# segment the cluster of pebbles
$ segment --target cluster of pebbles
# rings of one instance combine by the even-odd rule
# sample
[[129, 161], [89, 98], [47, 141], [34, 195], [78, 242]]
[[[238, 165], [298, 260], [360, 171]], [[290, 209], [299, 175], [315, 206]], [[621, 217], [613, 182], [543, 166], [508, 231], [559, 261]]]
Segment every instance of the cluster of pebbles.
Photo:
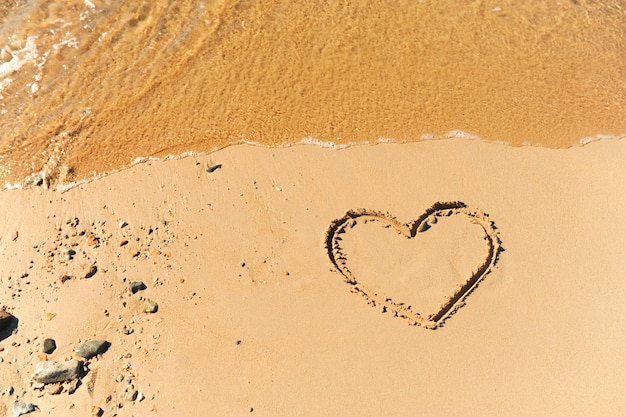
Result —
[[[49, 401], [38, 404], [37, 397], [72, 395], [84, 386], [92, 398], [96, 378], [100, 369], [99, 379], [108, 378], [116, 384], [124, 384], [122, 390], [105, 397], [103, 403], [91, 406], [91, 416], [108, 415], [116, 416], [115, 409], [146, 400], [146, 395], [135, 387], [135, 372], [129, 360], [133, 355], [122, 346], [110, 350], [127, 351], [114, 359], [120, 363], [118, 372], [110, 372], [105, 376], [97, 363], [111, 353], [107, 353], [115, 342], [102, 339], [93, 339], [75, 342], [71, 354], [63, 356], [57, 348], [57, 340], [49, 337], [44, 339], [39, 335], [22, 336], [23, 323], [15, 315], [15, 304], [25, 297], [33, 298], [38, 289], [31, 285], [31, 278], [38, 273], [34, 266], [39, 262], [43, 275], [56, 277], [49, 285], [56, 292], [76, 281], [85, 280], [102, 285], [99, 275], [111, 271], [126, 271], [122, 265], [125, 259], [154, 261], [156, 255], [167, 261], [169, 255], [161, 251], [170, 241], [165, 230], [166, 239], [156, 240], [156, 227], [142, 227], [141, 239], [136, 230], [130, 233], [128, 223], [120, 221], [118, 231], [112, 232], [105, 222], [88, 224], [84, 227], [79, 219], [74, 216], [57, 229], [56, 239], [34, 245], [32, 257], [25, 272], [1, 279], [8, 302], [0, 303], [0, 343], [0, 354], [8, 345], [17, 349], [27, 345], [34, 362], [15, 355], [5, 363], [13, 366], [20, 375], [26, 366], [30, 366], [29, 387], [12, 386], [0, 386], [0, 415], [4, 409], [2, 396], [12, 402], [12, 416], [17, 417], [39, 410], [44, 411]], [[142, 295], [149, 287], [142, 281], [132, 281], [122, 278], [126, 291], [118, 297], [125, 309], [130, 297], [137, 313], [150, 315], [158, 312], [160, 305], [155, 301]], [[136, 316], [125, 323], [120, 313], [114, 316], [108, 308], [103, 314], [114, 322], [116, 316], [121, 338], [132, 335], [141, 319]], [[108, 248], [111, 263], [100, 262], [99, 248]], [[56, 314], [48, 313], [43, 316], [43, 323], [53, 320]], [[21, 236], [17, 231], [11, 235], [11, 241], [18, 241]], [[156, 278], [154, 287], [163, 284]], [[135, 340], [134, 344], [137, 349], [143, 348]], [[4, 362], [4, 355], [0, 355], [0, 362]], [[39, 352], [31, 350], [38, 345]], [[120, 338], [121, 345], [128, 344]], [[47, 326], [42, 323], [41, 331]], [[74, 408], [73, 402], [67, 408]]]

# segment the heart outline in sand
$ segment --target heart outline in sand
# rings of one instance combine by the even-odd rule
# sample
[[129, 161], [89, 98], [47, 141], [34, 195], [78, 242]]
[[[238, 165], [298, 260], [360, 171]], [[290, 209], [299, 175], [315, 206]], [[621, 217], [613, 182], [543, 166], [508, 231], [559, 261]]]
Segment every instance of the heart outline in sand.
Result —
[[[406, 223], [402, 223], [388, 213], [364, 209], [350, 210], [342, 217], [331, 222], [326, 234], [325, 245], [329, 258], [336, 270], [344, 277], [344, 281], [352, 286], [352, 291], [363, 295], [371, 306], [382, 306], [383, 312], [391, 312], [395, 315], [409, 320], [411, 324], [418, 325], [431, 329], [441, 327], [445, 321], [463, 305], [466, 298], [492, 269], [496, 263], [501, 249], [501, 243], [494, 224], [483, 211], [469, 209], [465, 203], [458, 201], [450, 202], [436, 202], [415, 220]], [[341, 245], [341, 235], [357, 225], [359, 220], [373, 219], [382, 222], [384, 227], [392, 227], [400, 234], [409, 239], [415, 238], [418, 233], [429, 228], [429, 220], [434, 216], [449, 216], [452, 215], [466, 215], [470, 221], [480, 226], [484, 232], [483, 237], [487, 244], [488, 254], [482, 262], [463, 283], [452, 291], [447, 300], [442, 303], [439, 310], [427, 315], [422, 315], [412, 309], [400, 300], [395, 301], [371, 290], [357, 279], [348, 267], [348, 260]]]

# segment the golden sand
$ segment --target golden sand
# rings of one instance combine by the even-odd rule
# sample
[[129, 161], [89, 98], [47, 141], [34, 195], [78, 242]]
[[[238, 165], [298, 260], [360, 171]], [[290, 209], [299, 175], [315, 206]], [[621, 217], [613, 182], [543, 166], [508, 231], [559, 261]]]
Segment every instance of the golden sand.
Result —
[[[626, 224], [623, 220], [626, 141], [604, 141], [572, 149], [519, 148], [457, 139], [338, 150], [301, 146], [278, 150], [238, 145], [201, 157], [144, 164], [61, 193], [37, 189], [0, 191], [0, 303], [19, 319], [16, 335], [1, 332], [0, 415], [17, 401], [34, 402], [45, 415], [86, 416], [94, 405], [117, 417], [146, 416], [250, 415], [275, 416], [501, 416], [620, 416], [626, 408], [623, 388], [626, 336], [624, 247]], [[325, 245], [326, 230], [349, 210], [389, 211], [403, 223], [418, 219], [434, 202], [458, 199], [488, 215], [501, 240], [503, 249], [496, 264], [448, 318], [435, 330], [415, 325], [361, 295], [334, 266]], [[469, 279], [485, 248], [475, 246], [474, 225], [452, 213], [412, 240], [394, 233], [369, 259], [352, 250], [356, 245], [377, 246], [384, 223], [359, 224], [340, 235], [346, 263], [357, 282], [377, 291], [379, 297], [429, 312], [430, 299], [414, 289], [432, 287], [444, 297], [455, 293], [456, 278]], [[83, 340], [102, 339], [112, 342], [109, 351], [90, 361], [89, 372], [74, 394], [49, 395], [30, 383], [45, 337], [55, 338], [58, 348], [47, 359], [63, 362]], [[130, 381], [147, 398], [135, 402], [123, 400]], [[386, 258], [412, 261], [371, 276]], [[458, 266], [458, 275], [433, 282], [428, 272], [453, 271], [445, 265]], [[143, 297], [159, 303], [156, 314], [143, 313]], [[142, 280], [147, 289], [132, 295], [128, 283]], [[76, 250], [73, 259], [63, 258], [67, 246]], [[98, 266], [94, 276], [84, 278], [92, 264]], [[406, 244], [414, 245], [414, 257], [407, 256]], [[211, 173], [206, 167], [223, 165]]]
[[[308, 138], [337, 143], [375, 142], [383, 137], [399, 141], [418, 141], [425, 135], [444, 136], [455, 129], [492, 141], [560, 147], [578, 145], [582, 138], [626, 133], [626, 60], [626, 16], [620, 2], [590, 2], [568, 1], [526, 5], [511, 1], [484, 1], [461, 5], [442, 1], [405, 1], [394, 3], [361, 0], [346, 2], [275, 1], [269, 2], [212, 2], [202, 6], [161, 1], [113, 6], [95, 2], [93, 9], [81, 1], [67, 8], [49, 2], [37, 7], [23, 6], [23, 14], [5, 12], [5, 30], [0, 32], [0, 41], [18, 50], [32, 34], [39, 56], [51, 50], [39, 69], [40, 57], [11, 75], [13, 82], [5, 88], [1, 102], [0, 164], [4, 180], [18, 180], [39, 169], [68, 181], [128, 165], [134, 158], [212, 150], [243, 141], [272, 145], [292, 144]], [[33, 80], [39, 70], [41, 78], [33, 92]], [[12, 57], [5, 51], [3, 62]]]

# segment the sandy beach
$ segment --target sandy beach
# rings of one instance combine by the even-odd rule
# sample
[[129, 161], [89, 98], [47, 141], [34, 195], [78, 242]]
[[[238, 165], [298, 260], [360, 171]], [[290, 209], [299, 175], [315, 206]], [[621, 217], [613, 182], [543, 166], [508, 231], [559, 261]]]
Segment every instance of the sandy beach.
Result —
[[626, 22], [622, 0], [531, 2], [479, 0], [466, 4], [431, 0], [267, 1], [173, 1], [30, 0], [0, 3], [0, 416], [194, 417], [199, 416], [625, 416], [626, 300], [626, 192]]
[[[145, 163], [62, 193], [37, 189], [1, 191], [1, 296], [3, 307], [18, 319], [17, 334], [2, 333], [0, 409], [10, 410], [15, 400], [37, 404], [42, 415], [88, 415], [93, 406], [101, 408], [105, 416], [288, 415], [306, 416], [327, 415], [577, 415], [618, 416], [626, 407], [622, 391], [626, 316], [623, 310], [626, 264], [622, 255], [626, 229], [623, 215], [626, 145], [623, 140], [603, 141], [567, 150], [509, 146], [457, 139], [397, 145], [356, 146], [340, 150], [303, 145], [277, 149], [239, 145], [205, 156]], [[387, 212], [404, 224], [414, 220], [439, 201], [460, 201], [486, 215], [502, 243], [497, 262], [450, 316], [432, 329], [401, 317], [360, 295], [330, 261], [324, 239], [332, 222], [357, 209]], [[487, 251], [475, 224], [456, 213], [444, 213], [411, 239], [396, 233], [385, 237], [385, 253], [367, 252], [380, 242], [367, 241], [376, 222], [354, 225], [342, 234], [347, 266], [356, 272], [377, 270], [377, 263], [393, 258], [396, 276], [370, 274], [366, 286], [397, 303], [413, 303], [415, 312], [424, 306], [413, 288], [426, 287], [445, 297], [453, 293], [455, 282], [467, 281]], [[85, 362], [89, 370], [74, 393], [49, 394], [30, 379], [39, 360], [80, 359], [74, 351], [81, 342], [93, 339], [110, 341], [109, 350]], [[54, 338], [58, 348], [43, 359], [41, 351], [44, 338]], [[143, 313], [146, 298], [159, 304], [156, 313]], [[147, 288], [132, 294], [128, 285], [141, 280]], [[142, 402], [124, 399], [133, 389], [141, 392]], [[412, 254], [416, 262], [401, 263]]]

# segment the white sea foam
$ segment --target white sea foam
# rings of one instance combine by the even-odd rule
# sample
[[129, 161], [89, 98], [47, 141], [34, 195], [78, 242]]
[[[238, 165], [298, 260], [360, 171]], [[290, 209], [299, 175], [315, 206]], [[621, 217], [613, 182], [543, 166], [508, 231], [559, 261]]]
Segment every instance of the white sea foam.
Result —
[[453, 130], [448, 132], [445, 136], [445, 138], [460, 138], [474, 140], [482, 140], [482, 138], [476, 135], [460, 130]]
[[24, 47], [20, 49], [12, 51], [7, 47], [2, 49], [11, 56], [10, 60], [1, 64], [0, 65], [0, 92], [13, 80], [9, 79], [6, 81], [8, 76], [20, 70], [25, 64], [30, 63], [36, 65], [37, 49], [35, 42], [36, 36], [31, 36], [26, 39]]
[[350, 144], [337, 144], [331, 141], [322, 141], [316, 138], [310, 137], [306, 137], [308, 138], [304, 138], [299, 142], [295, 144], [313, 145], [325, 148], [338, 149], [343, 149], [352, 145]]
[[621, 139], [626, 138], [626, 133], [625, 133], [621, 135], [617, 135], [597, 134], [596, 136], [590, 137], [592, 136], [585, 137], [580, 140], [581, 145], [586, 145], [593, 142], [601, 140], [606, 140]]

